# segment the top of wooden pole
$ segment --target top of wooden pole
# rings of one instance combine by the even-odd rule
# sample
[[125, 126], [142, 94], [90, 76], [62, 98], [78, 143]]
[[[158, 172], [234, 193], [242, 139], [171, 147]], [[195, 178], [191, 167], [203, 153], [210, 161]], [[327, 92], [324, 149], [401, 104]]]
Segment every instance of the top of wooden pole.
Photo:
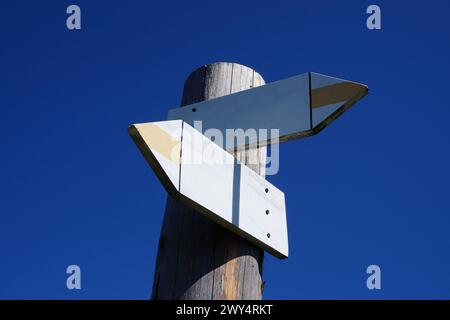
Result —
[[[184, 83], [183, 94], [181, 102], [181, 106], [215, 98], [265, 84], [263, 77], [253, 69], [247, 66], [241, 64], [230, 62], [216, 62], [203, 65], [194, 70], [187, 78]], [[233, 79], [235, 82], [233, 85]]]

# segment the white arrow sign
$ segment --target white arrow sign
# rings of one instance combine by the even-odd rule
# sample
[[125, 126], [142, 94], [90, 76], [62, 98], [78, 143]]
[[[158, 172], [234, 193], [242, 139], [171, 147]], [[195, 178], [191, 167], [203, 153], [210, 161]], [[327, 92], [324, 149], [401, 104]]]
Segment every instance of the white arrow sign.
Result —
[[169, 193], [180, 201], [234, 232], [239, 234], [275, 256], [281, 258], [286, 258], [288, 254], [288, 241], [284, 193], [246, 166], [240, 163], [230, 154], [218, 146], [188, 124], [180, 120], [133, 124], [128, 130], [134, 141]]
[[228, 150], [235, 149], [241, 149], [247, 145], [252, 147], [258, 144], [262, 146], [279, 140], [280, 142], [316, 134], [368, 93], [368, 86], [311, 72], [240, 92], [174, 109], [169, 111], [169, 119], [181, 119], [195, 127], [195, 121], [202, 121], [202, 132], [212, 128], [220, 130], [225, 138], [226, 130], [244, 129], [243, 131], [265, 129], [278, 129], [280, 133], [259, 135], [248, 134], [245, 138], [231, 141], [227, 140], [227, 145], [222, 147]]

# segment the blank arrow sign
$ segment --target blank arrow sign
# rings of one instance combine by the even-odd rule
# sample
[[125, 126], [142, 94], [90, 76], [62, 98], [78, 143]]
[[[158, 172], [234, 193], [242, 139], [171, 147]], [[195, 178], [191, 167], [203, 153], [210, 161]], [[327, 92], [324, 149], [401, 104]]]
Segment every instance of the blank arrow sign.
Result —
[[[212, 128], [220, 130], [225, 138], [228, 130], [241, 129], [245, 131], [255, 128], [260, 134], [259, 129], [279, 129], [278, 134], [271, 133], [262, 135], [246, 135], [244, 139], [237, 139], [232, 147], [236, 149], [242, 149], [247, 145], [252, 147], [258, 144], [262, 146], [277, 141], [285, 141], [312, 135], [319, 132], [368, 93], [368, 87], [361, 84], [310, 72], [248, 90], [201, 102], [180, 108], [176, 108], [169, 111], [169, 119], [181, 119], [195, 127], [195, 121], [201, 121], [202, 132]], [[225, 145], [225, 149], [231, 149], [229, 145]]]
[[244, 237], [258, 246], [279, 258], [286, 258], [288, 254], [288, 241], [284, 193], [246, 166], [240, 163], [230, 154], [215, 144], [188, 124], [180, 120], [133, 124], [128, 130], [136, 144], [168, 192], [180, 201], [234, 232]]

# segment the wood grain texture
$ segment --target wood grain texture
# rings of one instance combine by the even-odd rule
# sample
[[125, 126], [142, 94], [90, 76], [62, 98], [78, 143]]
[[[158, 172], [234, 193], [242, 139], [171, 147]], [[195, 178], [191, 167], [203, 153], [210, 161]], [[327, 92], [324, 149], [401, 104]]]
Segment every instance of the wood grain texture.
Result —
[[[245, 240], [189, 208], [180, 204], [176, 200], [168, 196], [164, 219], [159, 242], [152, 294], [152, 299], [185, 299], [189, 300], [222, 299], [248, 299], [257, 300], [262, 298], [262, 290], [263, 286], [262, 271], [264, 252], [255, 247]], [[247, 67], [233, 63], [214, 63], [200, 67], [189, 76], [185, 83], [182, 100], [182, 105], [189, 104], [218, 97], [265, 84], [263, 78], [255, 71]], [[235, 157], [247, 165], [256, 172], [263, 175], [266, 157], [266, 147], [240, 151], [234, 153]]]

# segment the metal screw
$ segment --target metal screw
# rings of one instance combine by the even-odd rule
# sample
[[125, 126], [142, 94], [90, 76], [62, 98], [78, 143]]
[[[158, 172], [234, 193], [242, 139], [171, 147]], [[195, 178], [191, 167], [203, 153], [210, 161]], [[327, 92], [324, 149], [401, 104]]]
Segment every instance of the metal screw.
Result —
[[269, 189], [267, 188], [265, 188], [265, 192], [268, 193], [269, 191]]
[[267, 237], [270, 238], [270, 233], [267, 233]]
[[268, 214], [269, 216], [269, 210], [268, 209], [265, 211], [267, 216]]

